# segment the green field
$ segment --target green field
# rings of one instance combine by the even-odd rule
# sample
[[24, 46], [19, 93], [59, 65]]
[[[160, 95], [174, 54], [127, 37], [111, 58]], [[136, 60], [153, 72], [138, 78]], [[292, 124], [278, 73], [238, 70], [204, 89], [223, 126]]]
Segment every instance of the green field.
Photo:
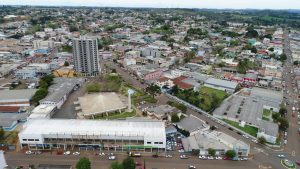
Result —
[[222, 103], [222, 101], [229, 95], [224, 91], [223, 91], [207, 87], [203, 86], [197, 91], [192, 90], [194, 89], [183, 90], [179, 90], [177, 91], [179, 92], [175, 93], [176, 97], [177, 97], [190, 103], [200, 108], [205, 111], [210, 111], [212, 110]]
[[237, 128], [255, 137], [257, 136], [258, 128], [248, 125], [246, 125], [243, 127], [239, 126], [239, 123], [237, 122], [225, 119], [222, 120], [232, 126]]
[[266, 121], [270, 121], [272, 119], [271, 114], [272, 116], [272, 111], [267, 109], [263, 109], [263, 114], [262, 119]]

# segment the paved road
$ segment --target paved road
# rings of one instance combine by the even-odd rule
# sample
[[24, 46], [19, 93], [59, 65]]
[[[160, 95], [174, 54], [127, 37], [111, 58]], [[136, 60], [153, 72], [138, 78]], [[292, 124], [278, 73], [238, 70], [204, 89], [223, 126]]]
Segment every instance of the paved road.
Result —
[[[188, 168], [189, 165], [195, 165], [199, 169], [231, 169], [235, 168], [252, 169], [259, 168], [259, 165], [263, 164], [258, 164], [253, 160], [244, 161], [240, 161], [236, 162], [237, 161], [215, 160], [201, 160], [195, 157], [192, 157], [188, 159], [180, 159], [177, 157], [170, 158], [166, 158], [160, 157], [162, 158], [142, 157], [144, 158], [135, 158], [135, 161], [143, 162], [145, 158], [147, 168], [168, 169], [183, 169]], [[75, 166], [79, 158], [83, 156], [88, 157], [91, 161], [93, 169], [108, 169], [112, 161], [108, 161], [107, 157], [101, 157], [90, 154], [86, 154], [78, 156], [74, 156], [72, 155], [68, 156], [60, 155], [52, 155], [48, 153], [39, 155], [27, 155], [20, 153], [6, 153], [6, 158], [8, 165], [14, 167], [22, 165], [27, 166], [30, 164], [34, 164], [36, 166], [39, 164], [54, 164], [67, 165], [71, 165]], [[124, 159], [126, 155], [117, 155], [117, 159], [120, 161]], [[268, 167], [268, 164], [263, 165]]]
[[[284, 51], [287, 55], [287, 59], [284, 65], [284, 76], [283, 76], [285, 81], [286, 89], [284, 92], [284, 96], [287, 98], [289, 105], [286, 106], [288, 111], [287, 115], [289, 122], [288, 135], [288, 139], [287, 144], [285, 147], [285, 151], [286, 151], [290, 154], [300, 157], [300, 137], [298, 132], [298, 128], [300, 127], [297, 123], [297, 113], [295, 113], [295, 117], [292, 116], [292, 107], [299, 108], [299, 104], [293, 101], [297, 101], [297, 96], [298, 96], [297, 92], [293, 91], [296, 83], [293, 84], [294, 78], [293, 64], [292, 55], [291, 55], [289, 38], [287, 34], [285, 34], [284, 39]], [[292, 71], [293, 73], [290, 72]]]
[[84, 83], [81, 87], [69, 95], [68, 98], [61, 108], [58, 110], [56, 112], [53, 116], [52, 118], [67, 119], [75, 119], [77, 115], [76, 114], [74, 102], [77, 101], [78, 101], [78, 97], [83, 96], [85, 94], [86, 86], [87, 83]]

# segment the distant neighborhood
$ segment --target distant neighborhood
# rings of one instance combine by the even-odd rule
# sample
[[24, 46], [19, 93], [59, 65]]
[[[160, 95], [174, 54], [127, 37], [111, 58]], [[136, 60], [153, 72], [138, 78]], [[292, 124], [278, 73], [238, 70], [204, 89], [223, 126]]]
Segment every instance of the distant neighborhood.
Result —
[[64, 10], [57, 8], [16, 8], [0, 11], [0, 125], [3, 133], [0, 138], [0, 149], [7, 151], [19, 150], [31, 154], [35, 152], [54, 151], [60, 154], [73, 152], [78, 155], [83, 151], [93, 151], [109, 153], [128, 152], [157, 154], [157, 156], [187, 158], [194, 156], [201, 159], [228, 159], [236, 161], [246, 161], [253, 158], [256, 151], [262, 152], [271, 150], [284, 149], [294, 151], [299, 144], [300, 124], [299, 102], [300, 96], [300, 33], [299, 28], [248, 23], [240, 21], [214, 21], [204, 14], [199, 13], [193, 14], [183, 10], [152, 12], [126, 9], [70, 8]]

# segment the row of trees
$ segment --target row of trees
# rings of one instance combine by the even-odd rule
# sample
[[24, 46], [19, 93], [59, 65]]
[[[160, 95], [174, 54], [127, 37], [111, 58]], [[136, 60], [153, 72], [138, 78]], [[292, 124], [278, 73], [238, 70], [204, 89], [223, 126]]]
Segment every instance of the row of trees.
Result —
[[37, 105], [39, 101], [47, 96], [48, 92], [48, 87], [52, 84], [54, 77], [53, 75], [47, 75], [42, 78], [41, 79], [39, 82], [39, 88], [36, 92], [34, 96], [33, 95], [32, 100], [33, 104]]
[[[135, 164], [134, 160], [130, 157], [128, 157], [124, 159], [121, 163], [117, 161], [112, 163], [110, 167], [110, 169], [135, 169]], [[145, 160], [144, 162], [144, 169], [145, 167]]]

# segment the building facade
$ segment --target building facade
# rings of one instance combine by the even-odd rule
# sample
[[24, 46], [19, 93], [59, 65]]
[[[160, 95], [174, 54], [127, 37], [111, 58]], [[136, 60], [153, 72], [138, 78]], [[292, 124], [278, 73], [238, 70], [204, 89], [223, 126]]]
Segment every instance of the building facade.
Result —
[[95, 38], [82, 37], [77, 39], [73, 39], [73, 58], [76, 72], [84, 76], [94, 76], [98, 74], [99, 74], [100, 70], [99, 58], [97, 40], [96, 38]]
[[161, 150], [165, 148], [166, 144], [166, 139], [164, 123], [161, 121], [140, 119], [118, 120], [89, 120], [67, 119], [37, 119], [33, 120], [30, 120], [25, 123], [22, 130], [19, 134], [19, 140], [22, 148], [26, 147], [30, 149], [43, 150], [75, 148], [83, 149], [104, 150], [127, 151], [136, 150], [143, 151], [151, 151], [155, 149]]

